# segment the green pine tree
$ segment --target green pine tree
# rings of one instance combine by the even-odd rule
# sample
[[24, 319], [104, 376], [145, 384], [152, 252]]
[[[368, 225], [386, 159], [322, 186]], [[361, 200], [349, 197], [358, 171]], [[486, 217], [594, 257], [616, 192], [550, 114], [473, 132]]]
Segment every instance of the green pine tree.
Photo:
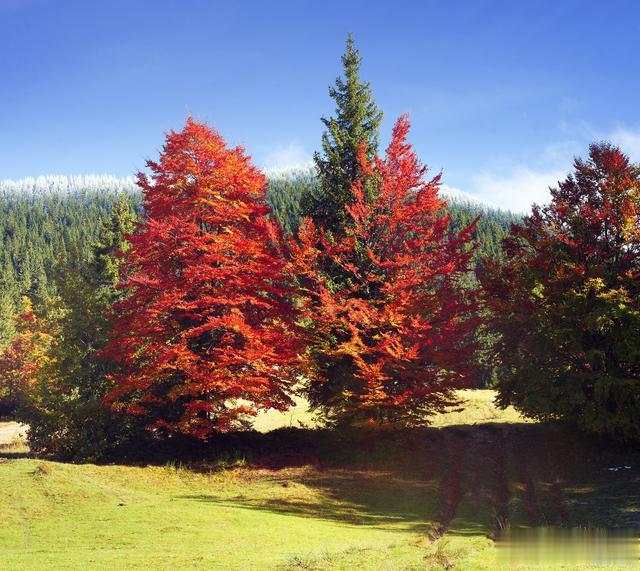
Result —
[[16, 333], [13, 317], [16, 312], [15, 304], [10, 293], [4, 292], [0, 292], [0, 348], [6, 346], [12, 340]]
[[120, 273], [119, 269], [122, 262], [122, 257], [113, 254], [117, 252], [126, 253], [130, 247], [125, 237], [133, 231], [135, 220], [135, 213], [131, 202], [125, 195], [121, 195], [117, 202], [113, 206], [108, 221], [102, 224], [100, 234], [93, 248], [93, 264], [92, 269], [96, 288], [106, 288], [106, 292], [113, 293], [113, 288], [118, 282]]
[[329, 87], [329, 95], [336, 101], [336, 112], [335, 117], [321, 119], [327, 130], [322, 135], [322, 153], [316, 152], [314, 158], [320, 181], [319, 187], [305, 196], [302, 202], [301, 208], [303, 216], [310, 216], [316, 224], [335, 234], [340, 232], [345, 222], [345, 204], [350, 201], [352, 184], [360, 175], [357, 153], [360, 143], [365, 142], [369, 159], [376, 153], [378, 145], [378, 131], [382, 116], [373, 99], [369, 83], [361, 81], [360, 74], [361, 57], [350, 33], [348, 37], [346, 50], [342, 58], [344, 79], [339, 76], [334, 87]]

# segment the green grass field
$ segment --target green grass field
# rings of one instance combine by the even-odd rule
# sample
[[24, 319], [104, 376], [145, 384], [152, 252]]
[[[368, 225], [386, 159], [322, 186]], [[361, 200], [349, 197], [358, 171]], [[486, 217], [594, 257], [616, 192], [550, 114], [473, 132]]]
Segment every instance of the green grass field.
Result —
[[309, 429], [269, 429], [313, 423], [302, 402], [292, 414], [260, 418], [262, 434], [235, 436], [226, 458], [181, 465], [146, 466], [72, 465], [27, 458], [27, 449], [19, 442], [0, 444], [0, 569], [409, 569], [497, 569], [495, 535], [510, 526], [640, 527], [640, 452], [522, 420], [513, 410], [496, 411], [490, 391], [465, 392], [466, 409], [437, 417], [432, 428], [417, 430], [365, 429], [343, 433]]

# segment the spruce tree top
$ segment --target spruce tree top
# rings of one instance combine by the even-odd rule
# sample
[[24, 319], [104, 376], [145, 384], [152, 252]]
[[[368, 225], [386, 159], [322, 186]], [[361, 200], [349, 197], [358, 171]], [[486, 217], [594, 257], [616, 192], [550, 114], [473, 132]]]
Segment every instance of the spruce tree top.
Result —
[[373, 158], [378, 146], [378, 131], [382, 116], [373, 99], [369, 83], [361, 81], [359, 73], [361, 58], [359, 51], [354, 46], [353, 36], [349, 34], [345, 53], [342, 57], [345, 78], [337, 77], [335, 87], [329, 87], [329, 94], [336, 102], [336, 110], [335, 117], [321, 119], [326, 128], [322, 138], [322, 152], [315, 152], [314, 157], [320, 181], [319, 190], [306, 196], [302, 205], [303, 215], [311, 217], [316, 224], [335, 234], [340, 233], [346, 219], [345, 204], [351, 201], [351, 186], [360, 176], [357, 152], [361, 141], [366, 144], [369, 158]]
[[119, 279], [120, 269], [123, 259], [116, 255], [117, 251], [125, 254], [129, 247], [127, 235], [133, 232], [135, 225], [135, 211], [127, 198], [123, 193], [112, 206], [109, 219], [102, 224], [97, 242], [93, 246], [93, 262], [94, 278], [98, 285], [112, 287], [118, 283]]

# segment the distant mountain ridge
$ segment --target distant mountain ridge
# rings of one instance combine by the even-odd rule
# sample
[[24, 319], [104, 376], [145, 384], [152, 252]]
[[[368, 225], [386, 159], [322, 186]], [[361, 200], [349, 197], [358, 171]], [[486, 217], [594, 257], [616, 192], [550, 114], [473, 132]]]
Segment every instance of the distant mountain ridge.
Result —
[[[28, 177], [17, 179], [0, 179], [0, 194], [4, 195], [8, 193], [35, 194], [48, 193], [67, 194], [105, 191], [111, 193], [129, 192], [134, 193], [139, 192], [134, 176], [118, 177], [108, 174], [82, 174], [78, 175], [42, 175], [35, 177]], [[307, 167], [279, 168], [271, 168], [263, 170], [269, 181], [280, 182], [286, 180], [303, 180], [310, 181], [316, 177], [315, 168], [311, 165]], [[441, 185], [441, 193], [450, 203], [470, 206], [476, 208], [486, 208], [494, 210], [499, 210], [469, 194], [457, 188]]]
[[[304, 167], [277, 167], [264, 169], [264, 173], [270, 181], [281, 181], [295, 179], [314, 179], [316, 175], [315, 167], [311, 164]], [[478, 208], [485, 208], [491, 210], [498, 210], [494, 206], [479, 199], [471, 194], [454, 187], [442, 184], [440, 190], [441, 195], [447, 199], [452, 204], [458, 204]]]
[[87, 174], [85, 175], [43, 175], [35, 177], [29, 177], [18, 179], [6, 179], [0, 180], [0, 193], [40, 194], [45, 193], [67, 194], [106, 191], [115, 193], [124, 192], [136, 192], [138, 188], [133, 177], [118, 177], [106, 174]]

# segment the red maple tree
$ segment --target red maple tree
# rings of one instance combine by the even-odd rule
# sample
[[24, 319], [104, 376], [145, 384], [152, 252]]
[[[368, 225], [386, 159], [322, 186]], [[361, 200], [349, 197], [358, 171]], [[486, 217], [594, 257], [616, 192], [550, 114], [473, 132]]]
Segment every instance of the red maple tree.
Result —
[[293, 246], [296, 271], [301, 283], [303, 321], [306, 325], [309, 346], [307, 371], [310, 402], [330, 418], [420, 424], [427, 422], [427, 416], [454, 402], [454, 389], [468, 385], [472, 377], [471, 360], [474, 351], [475, 299], [474, 292], [461, 286], [461, 279], [468, 270], [473, 250], [470, 244], [474, 224], [454, 235], [450, 227], [450, 219], [444, 210], [446, 202], [439, 194], [440, 176], [426, 181], [427, 168], [421, 165], [406, 138], [409, 128], [407, 117], [401, 117], [395, 125], [385, 159], [367, 160], [364, 147], [359, 150], [363, 177], [353, 185], [344, 237], [336, 239], [306, 219], [299, 232], [299, 242]]
[[551, 201], [543, 206], [534, 206], [530, 214], [513, 227], [503, 243], [504, 261], [484, 260], [484, 270], [479, 276], [483, 287], [482, 300], [487, 310], [489, 327], [497, 337], [494, 344], [495, 360], [501, 369], [497, 386], [499, 403], [504, 406], [512, 405], [529, 416], [542, 420], [566, 420], [586, 430], [626, 439], [640, 440], [640, 211], [640, 165], [635, 164], [615, 146], [600, 142], [590, 146], [588, 159], [575, 159], [573, 173], [551, 190]]
[[146, 417], [151, 427], [205, 438], [213, 432], [235, 428], [260, 409], [283, 409], [289, 406], [290, 367], [297, 355], [290, 292], [281, 273], [286, 263], [279, 230], [269, 219], [265, 198], [266, 181], [240, 147], [229, 149], [220, 135], [208, 127], [189, 118], [183, 131], [169, 133], [159, 161], [146, 163], [152, 175], [138, 174], [138, 184], [144, 192], [145, 219], [129, 238], [132, 247], [126, 259], [122, 286], [129, 294], [116, 308], [117, 318], [114, 334], [106, 352], [121, 365], [123, 371], [113, 377], [116, 385], [107, 398], [113, 407]]

